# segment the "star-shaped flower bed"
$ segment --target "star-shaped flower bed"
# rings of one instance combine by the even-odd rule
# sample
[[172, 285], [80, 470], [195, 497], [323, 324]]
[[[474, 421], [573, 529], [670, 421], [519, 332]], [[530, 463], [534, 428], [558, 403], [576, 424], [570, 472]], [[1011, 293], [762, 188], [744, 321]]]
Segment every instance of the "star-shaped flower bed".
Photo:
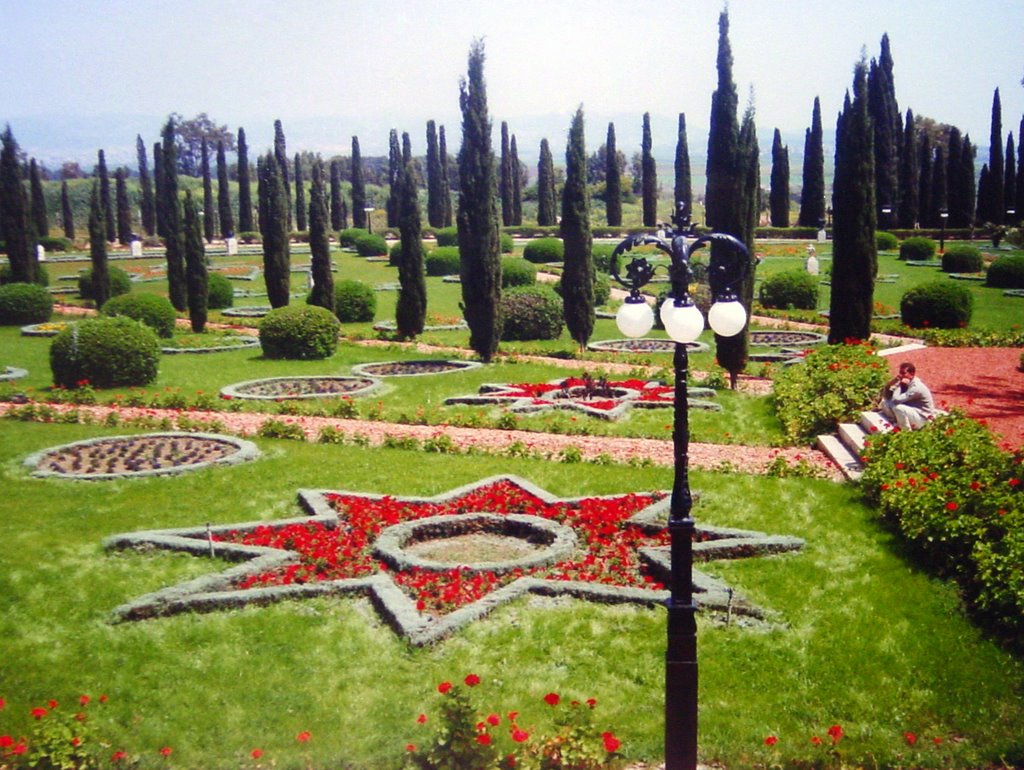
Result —
[[[418, 645], [432, 643], [505, 603], [526, 594], [567, 595], [599, 602], [658, 604], [668, 598], [664, 586], [669, 576], [667, 518], [669, 499], [665, 492], [560, 499], [523, 479], [501, 475], [428, 499], [330, 490], [300, 490], [299, 502], [310, 515], [293, 519], [121, 534], [105, 541], [107, 549], [160, 548], [242, 562], [237, 566], [149, 594], [115, 609], [116, 620], [136, 620], [185, 611], [204, 611], [332, 594], [367, 594], [384, 619], [401, 635]], [[699, 527], [694, 545], [695, 560], [741, 558], [802, 548], [803, 540], [732, 529]], [[694, 589], [702, 607], [762, 619], [765, 613], [737, 596], [722, 582], [695, 570]]]
[[[554, 409], [571, 409], [605, 420], [619, 419], [630, 408], [658, 408], [671, 407], [674, 403], [674, 387], [660, 382], [634, 379], [615, 381], [572, 377], [543, 383], [483, 384], [478, 394], [448, 398], [444, 404], [498, 405], [516, 413], [530, 413]], [[704, 388], [689, 388], [689, 407], [720, 411], [721, 406], [705, 399], [715, 396], [715, 390]]]

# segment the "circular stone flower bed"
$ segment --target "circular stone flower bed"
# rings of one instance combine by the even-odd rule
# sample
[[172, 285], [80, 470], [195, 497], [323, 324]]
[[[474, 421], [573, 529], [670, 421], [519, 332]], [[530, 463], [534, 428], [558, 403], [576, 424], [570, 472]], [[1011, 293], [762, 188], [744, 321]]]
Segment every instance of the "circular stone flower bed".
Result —
[[[607, 352], [644, 353], [674, 353], [676, 343], [670, 339], [623, 338], [621, 339], [607, 340], [590, 343], [587, 347], [593, 351]], [[709, 345], [699, 342], [691, 342], [686, 344], [689, 353], [701, 353], [710, 350]]]
[[225, 399], [276, 400], [307, 399], [337, 396], [354, 397], [365, 396], [379, 387], [380, 381], [370, 376], [336, 376], [317, 375], [268, 378], [237, 383], [221, 388], [220, 396]]
[[[439, 324], [431, 325], [429, 324], [424, 326], [424, 331], [441, 331], [464, 330], [469, 328], [465, 321], [461, 321], [451, 324]], [[393, 320], [386, 320], [376, 323], [372, 328], [376, 331], [393, 332], [397, 332], [397, 323]]]
[[177, 334], [161, 348], [162, 353], [167, 354], [196, 353], [209, 353], [259, 347], [259, 338], [252, 336], [246, 336], [233, 333], [221, 333], [214, 331], [209, 331], [199, 334]]
[[825, 343], [827, 336], [813, 332], [797, 331], [750, 331], [749, 338], [751, 346], [772, 347], [814, 345]]
[[22, 378], [28, 375], [27, 370], [15, 367], [6, 366], [0, 369], [0, 381], [8, 381]]
[[132, 436], [110, 437], [86, 440], [47, 449], [30, 455], [23, 463], [33, 470], [33, 476], [55, 478], [102, 480], [172, 474], [201, 469], [216, 464], [224, 465], [235, 464], [255, 459], [260, 453], [256, 445], [248, 441], [224, 435], [195, 433], [160, 433]]
[[268, 306], [239, 306], [237, 307], [226, 308], [221, 311], [222, 316], [248, 318], [260, 318], [265, 316], [272, 308]]
[[411, 360], [409, 361], [395, 361], [359, 364], [352, 367], [352, 373], [376, 377], [395, 376], [411, 376], [452, 373], [476, 368], [482, 365], [478, 362], [453, 360]]
[[51, 321], [23, 326], [20, 330], [22, 336], [50, 337], [56, 335], [70, 324], [70, 322], [60, 321]]

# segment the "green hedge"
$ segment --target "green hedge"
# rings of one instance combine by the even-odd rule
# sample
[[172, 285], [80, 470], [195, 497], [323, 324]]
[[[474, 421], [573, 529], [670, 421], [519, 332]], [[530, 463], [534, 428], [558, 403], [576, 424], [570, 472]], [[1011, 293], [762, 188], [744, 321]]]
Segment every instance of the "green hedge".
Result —
[[[131, 278], [127, 272], [120, 268], [109, 265], [108, 270], [110, 285], [110, 297], [129, 293], [132, 288]], [[79, 296], [84, 299], [94, 299], [92, 272], [92, 268], [87, 268], [80, 273], [78, 279]]]
[[902, 296], [900, 307], [902, 323], [912, 328], [929, 328], [952, 329], [966, 327], [970, 321], [973, 309], [973, 295], [965, 286], [947, 279], [941, 279], [920, 284], [910, 289]]
[[364, 233], [355, 239], [355, 246], [357, 253], [364, 257], [375, 256], [385, 256], [389, 253], [386, 241], [384, 237], [375, 233]]
[[564, 242], [559, 238], [540, 238], [531, 241], [525, 246], [523, 256], [528, 261], [537, 264], [541, 264], [564, 261]]
[[207, 307], [210, 309], [222, 309], [232, 307], [234, 302], [234, 287], [230, 280], [222, 274], [214, 272], [208, 274], [208, 292]]
[[502, 340], [513, 341], [545, 340], [556, 339], [560, 336], [564, 325], [562, 299], [549, 287], [540, 285], [512, 288], [502, 294], [500, 307], [503, 324]]
[[511, 288], [517, 286], [526, 286], [536, 284], [537, 267], [523, 259], [514, 257], [503, 257], [501, 261], [502, 281], [502, 288]]
[[967, 244], [956, 244], [946, 249], [942, 256], [942, 271], [948, 273], [976, 273], [981, 271], [983, 267], [983, 260], [981, 252], [978, 248]]
[[364, 228], [353, 228], [342, 229], [338, 234], [339, 247], [355, 248], [356, 240], [367, 233]]
[[66, 388], [76, 388], [83, 382], [98, 388], [147, 385], [157, 378], [160, 347], [155, 331], [136, 320], [123, 316], [85, 319], [60, 331], [51, 342], [49, 355], [54, 384]]
[[[38, 264], [37, 269], [37, 280], [34, 282], [44, 287], [49, 285], [49, 274], [45, 264]], [[12, 271], [9, 264], [0, 265], [0, 285], [4, 285], [12, 282]], [[1, 254], [3, 249], [0, 249]]]
[[289, 305], [272, 310], [262, 320], [259, 327], [259, 339], [265, 358], [306, 360], [327, 358], [334, 354], [338, 344], [339, 320], [329, 311], [316, 305]]
[[442, 228], [434, 230], [434, 236], [439, 247], [458, 247], [458, 234], [457, 227], [453, 226], [451, 227]]
[[452, 246], [441, 246], [429, 251], [424, 262], [426, 274], [430, 276], [441, 276], [456, 275], [460, 273], [460, 256], [458, 247]]
[[512, 235], [505, 232], [500, 233], [500, 252], [503, 254], [511, 254], [514, 250], [514, 243]]
[[51, 320], [53, 309], [53, 302], [51, 294], [45, 287], [38, 284], [20, 283], [0, 284], [0, 325], [23, 325], [41, 323]]
[[367, 284], [354, 280], [340, 280], [335, 283], [335, 314], [340, 322], [372, 322], [375, 318], [377, 297], [373, 289]]
[[108, 300], [101, 308], [101, 313], [108, 317], [127, 317], [141, 322], [153, 330], [161, 338], [172, 338], [177, 316], [174, 308], [167, 297], [148, 293], [118, 295]]
[[880, 251], [892, 251], [899, 248], [899, 240], [893, 233], [885, 231], [876, 231], [876, 248]]
[[1004, 255], [995, 260], [989, 267], [987, 274], [987, 285], [991, 287], [1011, 289], [1024, 289], [1024, 255]]
[[761, 284], [759, 290], [759, 301], [764, 307], [782, 309], [802, 309], [813, 310], [817, 308], [819, 283], [817, 276], [813, 276], [803, 270], [789, 270], [767, 277]]
[[913, 261], [926, 261], [934, 259], [937, 249], [937, 245], [935, 241], [930, 238], [919, 236], [916, 236], [905, 239], [900, 245], [899, 250], [899, 259]]

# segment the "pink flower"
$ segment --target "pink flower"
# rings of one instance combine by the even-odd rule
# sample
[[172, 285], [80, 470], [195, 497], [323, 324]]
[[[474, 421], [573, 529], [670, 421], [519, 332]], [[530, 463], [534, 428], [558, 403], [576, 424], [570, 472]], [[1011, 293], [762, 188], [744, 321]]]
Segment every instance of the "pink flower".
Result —
[[446, 694], [451, 690], [452, 686], [451, 682], [447, 681], [444, 681], [439, 684], [437, 689], [440, 694]]
[[957, 502], [951, 501], [946, 504], [946, 510], [951, 511], [956, 511], [959, 507]]
[[14, 742], [13, 738], [8, 735], [0, 735], [0, 748], [8, 748], [12, 746]]
[[479, 676], [475, 674], [471, 673], [465, 677], [464, 683], [468, 686], [473, 687], [479, 684], [481, 680]]
[[621, 745], [621, 741], [610, 732], [602, 732], [602, 738], [605, 750], [610, 753], [617, 751]]
[[519, 728], [514, 728], [511, 733], [512, 740], [518, 743], [522, 743], [529, 739], [529, 733]]
[[30, 714], [35, 720], [40, 720], [44, 717], [49, 713], [46, 708], [36, 707], [31, 710]]
[[492, 739], [490, 735], [485, 733], [476, 735], [476, 742], [481, 745], [489, 745], [492, 743]]
[[557, 706], [560, 701], [560, 696], [556, 693], [550, 692], [543, 697], [546, 703], [551, 706]]
[[497, 713], [492, 713], [487, 716], [486, 720], [489, 725], [493, 726], [497, 726], [501, 722], [500, 717]]

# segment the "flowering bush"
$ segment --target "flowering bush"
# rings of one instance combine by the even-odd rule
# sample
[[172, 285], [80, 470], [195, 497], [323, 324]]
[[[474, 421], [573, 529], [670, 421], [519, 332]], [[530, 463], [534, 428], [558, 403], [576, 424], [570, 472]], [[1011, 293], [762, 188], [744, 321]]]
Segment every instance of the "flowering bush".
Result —
[[433, 735], [419, 740], [421, 744], [407, 743], [407, 768], [418, 770], [479, 770], [520, 768], [524, 770], [593, 770], [613, 765], [622, 742], [610, 731], [597, 732], [593, 716], [598, 702], [592, 697], [585, 702], [574, 700], [567, 702], [558, 694], [550, 691], [541, 700], [554, 711], [554, 733], [547, 738], [531, 727], [523, 727], [517, 711], [488, 711], [474, 708], [469, 692], [482, 682], [475, 673], [465, 676], [462, 686], [446, 681], [437, 686], [439, 701], [435, 717], [421, 712], [415, 720], [418, 725], [436, 724]]
[[957, 579], [971, 608], [1012, 634], [1024, 631], [1024, 577], [1019, 566], [1024, 562], [1024, 499], [1020, 490], [1024, 477], [1024, 452], [1009, 453], [999, 449], [987, 428], [957, 412], [937, 419], [926, 430], [894, 433], [873, 437], [865, 454], [866, 469], [862, 479], [864, 494], [939, 574]]
[[807, 355], [803, 363], [785, 368], [774, 384], [774, 399], [777, 412], [789, 437], [796, 441], [811, 441], [817, 434], [834, 431], [838, 423], [854, 419], [858, 413], [872, 405], [888, 378], [888, 367], [885, 361], [877, 356], [869, 345], [855, 342], [849, 344], [824, 346]]
[[[46, 768], [52, 770], [93, 770], [101, 766], [100, 753], [104, 745], [96, 736], [90, 721], [89, 706], [93, 699], [87, 695], [81, 695], [78, 699], [77, 707], [72, 709], [62, 708], [57, 700], [49, 700], [45, 706], [35, 706], [28, 711], [32, 719], [32, 728], [28, 736], [16, 736], [0, 733], [0, 768]], [[7, 703], [0, 697], [0, 710], [5, 709]], [[99, 703], [105, 703], [107, 699], [105, 695], [97, 699]]]

